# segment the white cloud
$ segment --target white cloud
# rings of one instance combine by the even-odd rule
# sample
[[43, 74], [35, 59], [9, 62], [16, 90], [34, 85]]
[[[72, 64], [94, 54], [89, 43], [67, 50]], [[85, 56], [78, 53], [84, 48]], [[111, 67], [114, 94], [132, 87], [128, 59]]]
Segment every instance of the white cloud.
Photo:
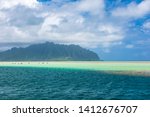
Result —
[[32, 8], [36, 7], [38, 3], [37, 0], [0, 0], [0, 9], [9, 9], [19, 5], [25, 6], [31, 8]]
[[100, 34], [101, 39], [102, 37], [102, 42], [101, 42], [104, 47], [108, 47], [112, 45], [121, 44], [121, 42], [124, 38], [124, 33], [122, 28], [116, 25], [117, 26], [110, 24], [101, 24], [98, 29]]
[[150, 22], [146, 22], [143, 24], [143, 28], [146, 29], [150, 30]]
[[[85, 47], [96, 47], [101, 46], [107, 48], [111, 46], [121, 42], [123, 40], [124, 36], [122, 28], [119, 28], [119, 26], [113, 24], [108, 22], [104, 23], [105, 21], [105, 17], [104, 20], [101, 16], [104, 12], [104, 1], [102, 0], [88, 1], [90, 0], [82, 0], [79, 2], [77, 2], [73, 4], [69, 4], [65, 5], [60, 9], [58, 11], [58, 9], [54, 11], [47, 16], [46, 17], [41, 29], [39, 31], [39, 37], [43, 36], [52, 41], [63, 43], [71, 43], [78, 44]], [[81, 15], [82, 12], [90, 12], [91, 15], [94, 15], [90, 18], [87, 18]]]
[[57, 14], [52, 14], [47, 17], [44, 22], [40, 31], [39, 32], [39, 37], [43, 37], [41, 36], [43, 35], [53, 41], [64, 43], [71, 43], [78, 44], [85, 47], [96, 47], [98, 46], [109, 47], [115, 43], [118, 42], [123, 41], [121, 40], [125, 37], [124, 36], [122, 29], [118, 26], [113, 25], [109, 23], [103, 24], [104, 23], [100, 24], [99, 22], [89, 22], [88, 19], [85, 18], [77, 14], [63, 13], [55, 13]]
[[[1, 28], [0, 37], [0, 42], [32, 42], [51, 41], [59, 43], [72, 44], [78, 44], [84, 47], [93, 48], [100, 47], [104, 48], [108, 48], [115, 45], [121, 44], [125, 36], [123, 27], [119, 25], [113, 23], [113, 21], [106, 19], [105, 14], [105, 5], [103, 0], [83, 0], [73, 3], [67, 3], [60, 7], [51, 6], [44, 6], [40, 5], [34, 0], [8, 0], [2, 1], [0, 0], [0, 5], [3, 5], [0, 9], [0, 23], [0, 30]], [[91, 16], [87, 17], [81, 14], [85, 12], [89, 12]]]
[[150, 0], [143, 0], [142, 2], [138, 4], [134, 2], [131, 3], [125, 7], [121, 7], [117, 8], [116, 9], [112, 11], [112, 15], [117, 17], [128, 18], [139, 18], [144, 16], [148, 14], [150, 14]]
[[29, 37], [27, 33], [23, 32], [23, 31], [16, 27], [5, 27], [7, 26], [3, 27], [1, 25], [0, 30], [1, 30], [0, 37], [0, 42], [17, 42], [15, 41], [21, 42], [25, 42], [28, 38]]
[[103, 14], [102, 10], [103, 11], [105, 6], [104, 1], [105, 0], [81, 0], [81, 2], [77, 5], [77, 9], [80, 11], [87, 12], [89, 12], [93, 14], [99, 15], [103, 15], [102, 12]]
[[3, 21], [6, 17], [5, 13], [4, 13], [0, 11], [0, 21]]
[[118, 34], [119, 33], [120, 35], [121, 28], [120, 27], [109, 24], [101, 24], [99, 27], [99, 31], [102, 32], [109, 34]]

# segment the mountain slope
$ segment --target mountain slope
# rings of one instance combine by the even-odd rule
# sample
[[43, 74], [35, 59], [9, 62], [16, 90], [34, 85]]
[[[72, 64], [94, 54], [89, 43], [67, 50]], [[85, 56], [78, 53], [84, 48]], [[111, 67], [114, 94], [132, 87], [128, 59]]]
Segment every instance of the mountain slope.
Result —
[[67, 60], [84, 61], [95, 61], [99, 60], [99, 58], [97, 54], [89, 50], [83, 48], [77, 45], [64, 45], [56, 44], [48, 42], [41, 44], [37, 44], [31, 45], [25, 48], [13, 48], [9, 50], [2, 52], [0, 52], [0, 61], [43, 61], [60, 60]]

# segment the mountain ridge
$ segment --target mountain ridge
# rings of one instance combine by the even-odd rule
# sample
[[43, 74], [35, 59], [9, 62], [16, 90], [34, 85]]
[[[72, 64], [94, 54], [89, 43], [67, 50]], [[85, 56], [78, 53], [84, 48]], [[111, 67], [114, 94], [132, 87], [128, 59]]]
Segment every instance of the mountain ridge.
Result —
[[69, 61], [98, 61], [100, 60], [97, 54], [92, 51], [89, 50], [81, 47], [78, 45], [70, 44], [72, 45], [56, 44], [52, 42], [44, 42], [46, 43], [34, 44], [30, 45], [27, 47], [18, 47], [20, 48], [14, 47], [8, 50], [1, 52], [0, 53], [0, 61], [54, 61], [52, 60], [60, 61], [64, 60]]

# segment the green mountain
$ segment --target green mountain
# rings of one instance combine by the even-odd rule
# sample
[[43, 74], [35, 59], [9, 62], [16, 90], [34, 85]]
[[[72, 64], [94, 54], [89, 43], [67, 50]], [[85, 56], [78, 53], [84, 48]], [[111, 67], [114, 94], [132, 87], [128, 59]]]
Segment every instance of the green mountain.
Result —
[[49, 42], [45, 42], [47, 43], [37, 44], [31, 45], [25, 48], [13, 48], [9, 50], [1, 52], [0, 53], [0, 61], [50, 61], [54, 60], [58, 61], [65, 60], [84, 61], [98, 61], [99, 59], [98, 55], [95, 53], [89, 50], [83, 48], [77, 45], [68, 45], [56, 44]]

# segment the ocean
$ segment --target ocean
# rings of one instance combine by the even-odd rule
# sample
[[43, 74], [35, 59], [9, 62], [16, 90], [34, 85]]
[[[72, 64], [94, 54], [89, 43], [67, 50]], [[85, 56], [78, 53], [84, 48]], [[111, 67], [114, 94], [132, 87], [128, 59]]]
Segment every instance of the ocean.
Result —
[[45, 68], [23, 67], [0, 67], [0, 99], [3, 100], [150, 100], [150, 76], [145, 76], [125, 74], [114, 74], [108, 73], [101, 71], [75, 70], [76, 69], [65, 69]]

